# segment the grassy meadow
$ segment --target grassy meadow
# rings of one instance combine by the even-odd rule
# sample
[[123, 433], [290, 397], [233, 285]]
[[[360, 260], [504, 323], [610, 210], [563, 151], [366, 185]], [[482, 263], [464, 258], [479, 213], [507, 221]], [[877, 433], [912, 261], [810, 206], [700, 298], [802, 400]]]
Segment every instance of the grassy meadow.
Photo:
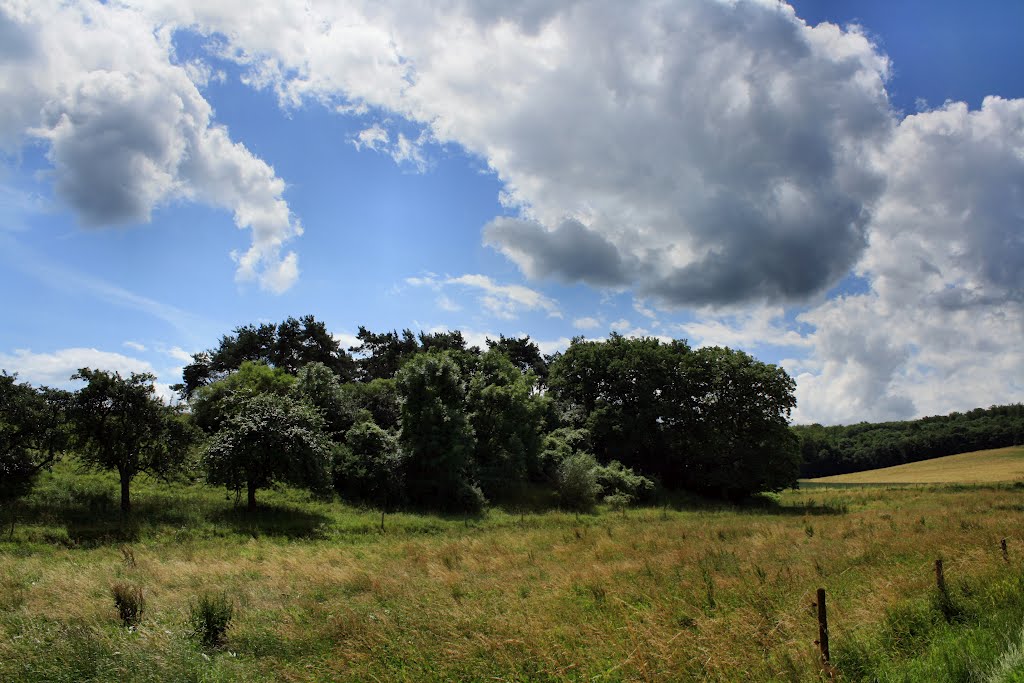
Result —
[[948, 483], [973, 484], [1005, 482], [1024, 480], [1024, 445], [1004, 448], [963, 453], [890, 467], [807, 480], [814, 484], [925, 484]]
[[[316, 500], [293, 490], [261, 492], [262, 509], [253, 517], [220, 489], [139, 479], [133, 490], [133, 516], [124, 522], [117, 509], [116, 480], [104, 475], [80, 474], [65, 463], [44, 477], [19, 512], [18, 524], [0, 534], [0, 681], [809, 681], [825, 679], [816, 648], [815, 590], [827, 589], [832, 662], [842, 680], [919, 681], [1019, 681], [1024, 670], [1024, 489], [1003, 485], [789, 491], [740, 507], [684, 499], [666, 506], [586, 515], [499, 509], [475, 518], [390, 514], [381, 533], [379, 513]], [[221, 647], [202, 646], [190, 626], [190, 610], [205, 593], [229, 598], [235, 614]], [[137, 626], [122, 625], [110, 590], [118, 583], [142, 588], [145, 604]], [[934, 559], [943, 558], [948, 591], [939, 593], [933, 574]], [[999, 548], [1008, 539], [1008, 558]]]

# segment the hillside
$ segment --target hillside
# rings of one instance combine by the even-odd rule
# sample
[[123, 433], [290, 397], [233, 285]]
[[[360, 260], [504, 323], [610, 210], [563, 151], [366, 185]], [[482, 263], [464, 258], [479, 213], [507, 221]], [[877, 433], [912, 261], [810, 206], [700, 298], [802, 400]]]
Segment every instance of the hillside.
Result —
[[950, 483], [973, 484], [1024, 481], [1024, 445], [1004, 448], [963, 453], [873, 470], [811, 479], [806, 481], [817, 484], [917, 484]]
[[1024, 444], [1024, 404], [1012, 404], [905, 421], [826, 426], [816, 425], [793, 426], [792, 430], [799, 440], [802, 460], [801, 477], [807, 479], [858, 472], [986, 449], [996, 449]]

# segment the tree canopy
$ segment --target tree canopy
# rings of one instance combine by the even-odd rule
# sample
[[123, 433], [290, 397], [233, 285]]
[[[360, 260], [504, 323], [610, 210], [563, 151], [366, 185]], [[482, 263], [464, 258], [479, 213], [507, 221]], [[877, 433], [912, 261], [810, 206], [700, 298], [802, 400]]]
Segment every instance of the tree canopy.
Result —
[[310, 314], [297, 319], [291, 316], [279, 324], [268, 323], [236, 327], [233, 333], [222, 337], [217, 348], [194, 354], [192, 362], [183, 369], [183, 383], [173, 386], [187, 400], [200, 387], [221, 379], [247, 362], [260, 362], [294, 375], [304, 366], [313, 362], [320, 362], [329, 368], [344, 381], [352, 380], [355, 372], [355, 362], [329, 332], [323, 322], [318, 321]]
[[460, 366], [465, 367], [470, 359], [481, 354], [478, 347], [469, 347], [461, 331], [456, 330], [452, 331], [420, 332], [417, 336], [409, 329], [405, 329], [400, 333], [394, 330], [382, 333], [375, 333], [360, 325], [357, 336], [361, 344], [349, 348], [351, 352], [356, 355], [356, 363], [358, 370], [358, 378], [362, 381], [367, 382], [379, 379], [389, 379], [394, 378], [399, 369], [411, 358], [420, 353], [448, 351], [452, 353], [452, 358], [459, 362]]
[[665, 344], [654, 338], [629, 338], [613, 333], [606, 342], [576, 340], [552, 363], [549, 381], [553, 393], [588, 430], [594, 454], [602, 464], [615, 460], [646, 474], [657, 476], [668, 486], [685, 488], [711, 494], [735, 497], [766, 490], [779, 490], [795, 483], [799, 468], [799, 452], [788, 428], [788, 418], [795, 404], [793, 380], [779, 367], [759, 362], [743, 352], [711, 346], [693, 352], [683, 340]]
[[217, 432], [228, 418], [242, 410], [245, 401], [258, 395], [267, 394], [285, 395], [293, 391], [297, 379], [282, 368], [274, 368], [261, 361], [243, 361], [237, 370], [210, 384], [200, 387], [194, 394], [190, 403], [193, 415], [198, 426], [208, 433]]
[[519, 338], [500, 335], [498, 340], [486, 339], [486, 344], [489, 350], [497, 351], [507, 357], [511, 363], [523, 373], [532, 373], [539, 384], [545, 384], [548, 376], [548, 362], [537, 344], [531, 340], [529, 335]]
[[243, 399], [238, 410], [229, 415], [210, 439], [203, 456], [208, 482], [223, 485], [232, 490], [246, 489], [248, 509], [256, 509], [256, 490], [267, 488], [278, 481], [318, 491], [328, 490], [330, 483], [331, 443], [325, 431], [324, 419], [315, 408], [287, 394], [261, 393]]
[[532, 372], [525, 376], [505, 354], [493, 348], [480, 357], [479, 369], [471, 375], [467, 389], [467, 406], [470, 424], [476, 437], [473, 457], [482, 490], [490, 500], [501, 499], [504, 493], [514, 492], [516, 482], [539, 478], [543, 432], [550, 409], [550, 399], [533, 392], [534, 384]]
[[453, 359], [450, 351], [417, 354], [401, 368], [396, 377], [397, 390], [402, 400], [401, 423], [401, 442], [407, 453], [407, 483], [412, 501], [420, 504], [447, 510], [477, 509], [483, 504], [483, 498], [476, 485], [473, 456], [476, 439], [466, 411], [466, 385], [459, 366]]
[[71, 403], [73, 432], [79, 458], [92, 468], [117, 471], [120, 479], [122, 512], [130, 511], [130, 483], [140, 472], [164, 477], [183, 468], [194, 437], [190, 424], [182, 417], [177, 409], [167, 406], [155, 394], [154, 375], [146, 373], [133, 373], [125, 379], [119, 373], [82, 368], [72, 378], [86, 381], [86, 385], [74, 394]]
[[18, 383], [16, 376], [0, 371], [0, 503], [5, 503], [25, 495], [31, 488], [39, 472], [51, 466], [67, 446], [66, 409], [69, 393], [58, 390], [37, 389], [26, 383]]

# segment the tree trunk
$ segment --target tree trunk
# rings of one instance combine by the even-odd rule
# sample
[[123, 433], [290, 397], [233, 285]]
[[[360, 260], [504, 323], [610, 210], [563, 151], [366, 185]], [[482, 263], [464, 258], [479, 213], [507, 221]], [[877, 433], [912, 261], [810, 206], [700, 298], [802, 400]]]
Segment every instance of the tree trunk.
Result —
[[256, 483], [250, 480], [247, 484], [247, 493], [248, 497], [247, 502], [247, 509], [251, 512], [255, 511], [257, 506], [256, 501]]
[[121, 502], [120, 506], [123, 513], [129, 513], [131, 505], [130, 502], [130, 478], [126, 471], [120, 471]]

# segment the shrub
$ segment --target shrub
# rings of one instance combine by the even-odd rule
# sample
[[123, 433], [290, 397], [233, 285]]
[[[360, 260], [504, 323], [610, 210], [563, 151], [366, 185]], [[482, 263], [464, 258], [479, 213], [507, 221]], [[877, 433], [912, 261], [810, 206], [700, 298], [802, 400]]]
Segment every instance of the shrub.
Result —
[[143, 587], [120, 582], [112, 585], [111, 590], [119, 616], [123, 624], [130, 627], [138, 624], [141, 619], [144, 609]]
[[397, 437], [392, 432], [382, 429], [371, 421], [365, 421], [357, 424], [347, 431], [344, 444], [334, 446], [334, 484], [337, 491], [345, 500], [372, 504], [383, 510], [396, 508], [404, 501], [405, 484], [404, 467], [405, 458], [398, 445]]
[[566, 427], [561, 427], [550, 432], [544, 436], [539, 461], [540, 475], [548, 480], [557, 481], [559, 469], [564, 461], [574, 453], [585, 452], [589, 446], [589, 433], [584, 429], [574, 429]]
[[619, 461], [613, 460], [608, 465], [598, 467], [595, 472], [597, 480], [605, 497], [624, 496], [628, 498], [629, 502], [649, 500], [655, 489], [654, 482], [647, 478], [622, 465]]
[[190, 625], [194, 636], [198, 638], [203, 645], [209, 647], [220, 647], [224, 643], [227, 630], [234, 615], [234, 606], [226, 594], [215, 594], [203, 593], [190, 608]]
[[593, 456], [587, 453], [576, 453], [564, 459], [558, 469], [558, 488], [561, 505], [568, 509], [579, 511], [587, 511], [593, 508], [600, 490], [596, 474], [598, 467], [597, 463]]
[[460, 485], [456, 495], [457, 508], [466, 513], [473, 514], [478, 514], [483, 511], [487, 504], [487, 500], [482, 490], [477, 484], [470, 482], [465, 482]]
[[633, 497], [628, 494], [622, 493], [615, 493], [604, 497], [604, 502], [614, 510], [625, 514], [625, 509], [634, 501]]

